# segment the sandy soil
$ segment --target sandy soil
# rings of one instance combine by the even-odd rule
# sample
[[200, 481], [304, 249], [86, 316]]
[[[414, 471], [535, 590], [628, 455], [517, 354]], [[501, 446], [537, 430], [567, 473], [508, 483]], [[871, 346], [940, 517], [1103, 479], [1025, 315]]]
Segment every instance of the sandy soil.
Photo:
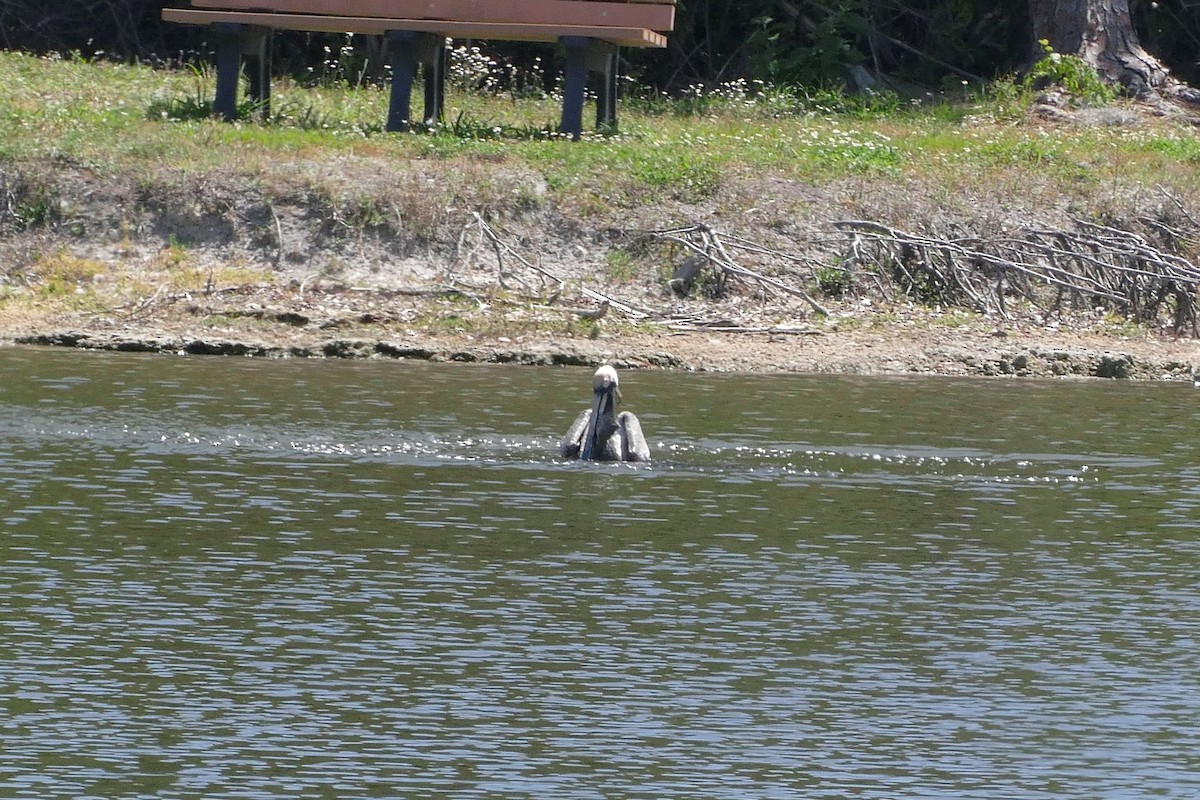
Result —
[[236, 295], [181, 297], [135, 317], [72, 313], [8, 320], [0, 334], [15, 343], [128, 351], [274, 357], [410, 358], [423, 360], [546, 365], [596, 365], [610, 362], [620, 367], [723, 371], [1099, 378], [1146, 380], [1193, 380], [1200, 377], [1200, 341], [1143, 333], [1125, 336], [1042, 327], [998, 326], [983, 318], [949, 325], [925, 320], [912, 308], [908, 319], [853, 318], [852, 326], [817, 317], [801, 325], [675, 330], [663, 323], [561, 322], [575, 315], [562, 310], [556, 330], [495, 324], [504, 311], [489, 307], [452, 318], [468, 327], [486, 318], [487, 330], [450, 329], [437, 317], [439, 301], [373, 292], [307, 290], [302, 299], [298, 291], [269, 288], [241, 289]]

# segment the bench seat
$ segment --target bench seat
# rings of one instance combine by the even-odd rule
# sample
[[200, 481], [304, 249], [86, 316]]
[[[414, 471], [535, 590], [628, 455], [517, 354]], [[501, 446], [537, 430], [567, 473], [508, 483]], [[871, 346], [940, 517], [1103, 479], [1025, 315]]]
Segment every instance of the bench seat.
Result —
[[675, 10], [674, 2], [659, 0], [632, 2], [625, 0], [192, 0], [191, 6], [197, 9], [283, 13], [343, 17], [368, 17], [386, 19], [413, 19], [545, 25], [601, 26], [615, 28], [641, 28], [662, 32], [673, 31]]
[[217, 44], [217, 88], [213, 109], [228, 119], [235, 118], [243, 55], [251, 61], [249, 95], [264, 116], [269, 113], [271, 32], [281, 30], [379, 35], [386, 38], [392, 57], [392, 92], [387, 124], [388, 131], [409, 129], [411, 85], [418, 65], [425, 67], [425, 124], [441, 122], [449, 39], [482, 39], [561, 43], [566, 51], [562, 131], [576, 139], [581, 135], [583, 100], [589, 71], [603, 77], [597, 92], [597, 128], [615, 128], [618, 54], [620, 47], [662, 48], [666, 46], [666, 34], [674, 28], [675, 0], [191, 0], [192, 8], [167, 8], [162, 11], [164, 21], [209, 27]]
[[641, 28], [575, 25], [563, 25], [499, 22], [468, 22], [451, 20], [286, 14], [262, 12], [231, 12], [184, 9], [163, 9], [163, 20], [198, 25], [230, 23], [285, 30], [382, 35], [394, 30], [404, 30], [438, 34], [450, 39], [498, 39], [511, 41], [556, 42], [565, 37], [587, 37], [621, 46], [650, 47], [665, 47], [666, 37], [652, 30]]

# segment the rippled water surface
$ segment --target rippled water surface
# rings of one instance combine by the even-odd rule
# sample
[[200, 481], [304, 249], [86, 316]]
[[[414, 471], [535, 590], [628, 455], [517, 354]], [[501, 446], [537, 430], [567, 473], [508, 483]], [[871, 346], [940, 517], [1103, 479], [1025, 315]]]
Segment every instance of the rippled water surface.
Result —
[[1191, 385], [624, 373], [622, 391], [652, 440], [652, 466], [566, 464], [554, 457], [556, 439], [589, 398], [587, 370], [119, 356], [8, 348], [0, 357], [0, 798], [162, 797], [731, 798], [1193, 798], [1200, 795], [1200, 485], [1197, 392]]

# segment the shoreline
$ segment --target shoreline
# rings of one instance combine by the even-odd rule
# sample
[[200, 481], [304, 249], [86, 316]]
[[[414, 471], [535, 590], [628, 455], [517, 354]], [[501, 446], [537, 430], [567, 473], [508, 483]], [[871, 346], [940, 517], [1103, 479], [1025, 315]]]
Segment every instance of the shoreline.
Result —
[[533, 334], [514, 337], [414, 331], [350, 331], [334, 336], [318, 330], [284, 328], [255, 334], [235, 330], [196, 332], [174, 325], [140, 325], [123, 330], [47, 326], [44, 332], [8, 332], [3, 339], [14, 345], [135, 353], [253, 357], [272, 359], [382, 359], [533, 366], [594, 367], [607, 362], [623, 369], [661, 369], [685, 371], [901, 376], [912, 375], [1038, 379], [1106, 379], [1144, 381], [1194, 381], [1200, 378], [1200, 342], [1190, 339], [1171, 339], [1145, 334], [1131, 338], [1051, 331], [954, 330], [936, 329], [898, 333], [882, 331], [705, 332], [641, 331], [573, 337]]

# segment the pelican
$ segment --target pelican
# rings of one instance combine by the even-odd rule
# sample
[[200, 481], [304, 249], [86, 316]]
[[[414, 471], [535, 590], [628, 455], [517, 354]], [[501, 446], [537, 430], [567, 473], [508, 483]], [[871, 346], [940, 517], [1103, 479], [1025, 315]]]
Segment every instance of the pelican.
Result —
[[627, 411], [616, 414], [615, 407], [620, 398], [618, 375], [613, 366], [603, 365], [595, 373], [593, 379], [593, 400], [591, 409], [582, 411], [561, 441], [560, 450], [562, 457], [583, 460], [649, 462], [650, 458], [649, 449], [636, 416]]

